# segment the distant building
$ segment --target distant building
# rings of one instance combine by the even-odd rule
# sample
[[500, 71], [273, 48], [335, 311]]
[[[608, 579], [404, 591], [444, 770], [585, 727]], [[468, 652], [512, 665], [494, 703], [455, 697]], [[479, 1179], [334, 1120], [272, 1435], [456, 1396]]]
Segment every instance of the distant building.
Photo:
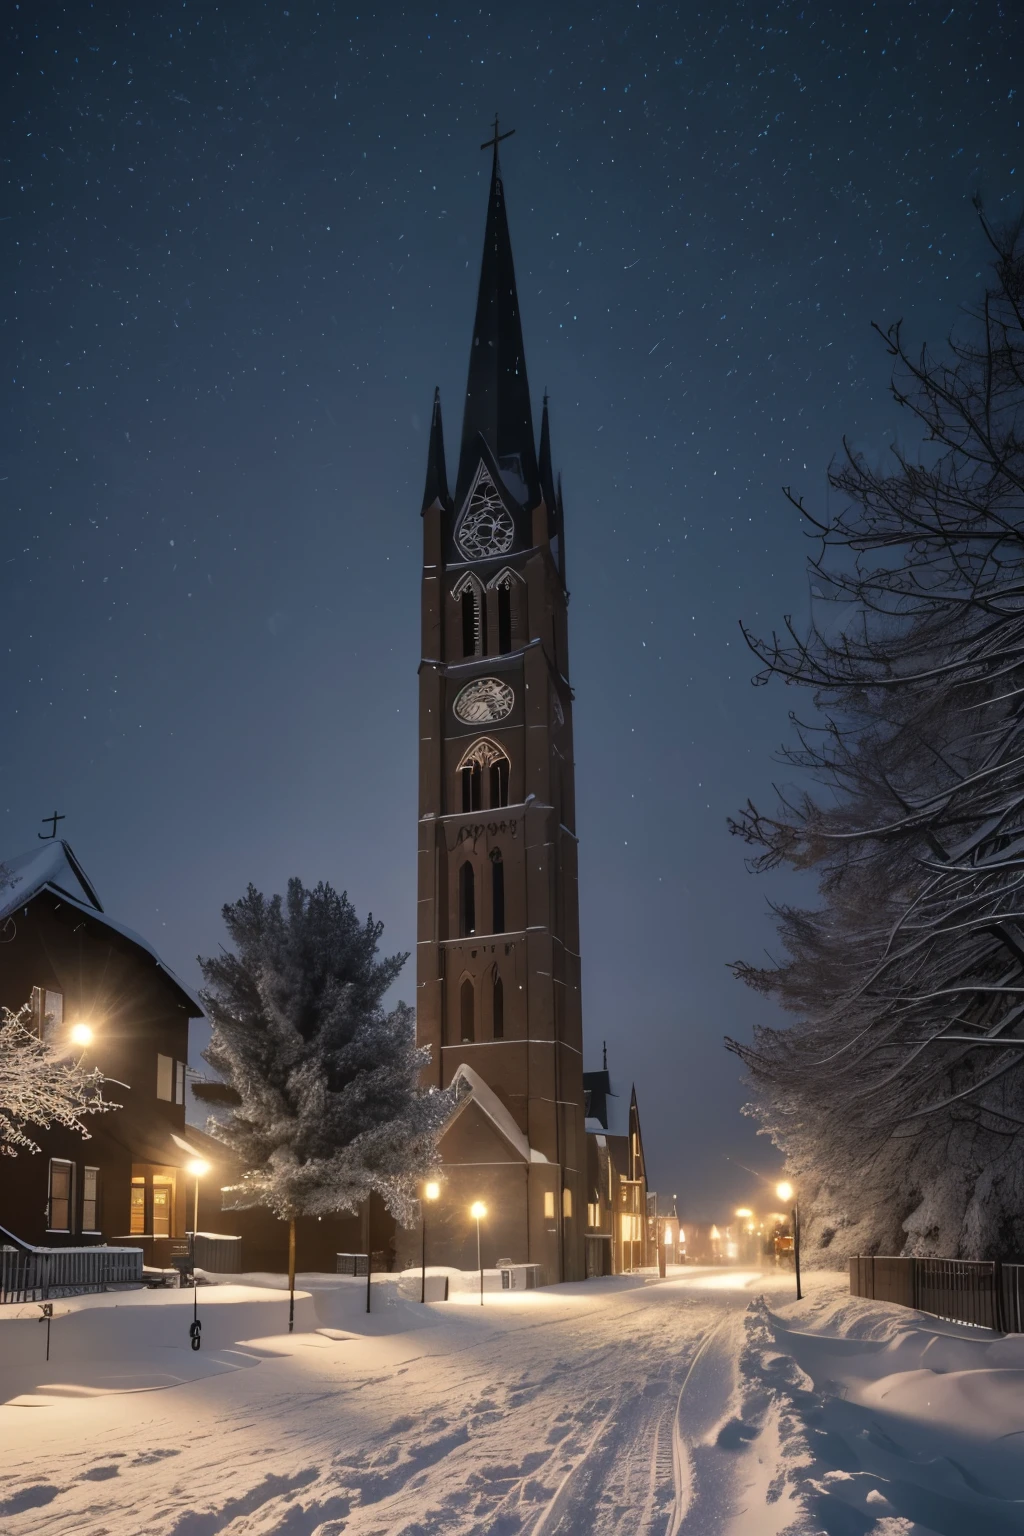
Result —
[[[198, 999], [166, 966], [146, 939], [105, 912], [94, 887], [67, 843], [54, 839], [2, 864], [13, 883], [0, 887], [0, 1003], [15, 1012], [31, 1003], [31, 1029], [58, 1048], [82, 1056], [112, 1080], [104, 1095], [123, 1107], [110, 1113], [85, 1118], [89, 1139], [57, 1125], [47, 1131], [26, 1127], [42, 1151], [5, 1159], [0, 1186], [0, 1228], [21, 1243], [52, 1246], [132, 1243], [143, 1248], [145, 1261], [163, 1265], [175, 1241], [183, 1240], [192, 1216], [186, 1198], [185, 1097], [189, 1020], [203, 1014]], [[77, 1023], [91, 1029], [91, 1042], [83, 1047], [72, 1044], [71, 1031]]]
[[657, 1261], [648, 1216], [649, 1193], [635, 1086], [631, 1088], [628, 1110], [612, 1089], [605, 1050], [602, 1070], [583, 1073], [587, 1139], [586, 1273], [588, 1277], [632, 1272]]

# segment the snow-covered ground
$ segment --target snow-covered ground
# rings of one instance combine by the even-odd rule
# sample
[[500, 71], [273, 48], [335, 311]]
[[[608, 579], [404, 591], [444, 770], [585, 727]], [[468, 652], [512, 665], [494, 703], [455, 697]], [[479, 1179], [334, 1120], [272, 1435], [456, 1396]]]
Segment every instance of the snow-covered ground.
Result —
[[374, 1313], [364, 1316], [362, 1283], [307, 1275], [293, 1336], [286, 1334], [287, 1300], [267, 1276], [198, 1291], [203, 1348], [190, 1351], [191, 1292], [135, 1293], [56, 1302], [48, 1366], [38, 1307], [0, 1309], [0, 1534], [74, 1536], [459, 1536], [521, 1532], [533, 1535], [808, 1536], [1001, 1536], [1024, 1531], [1024, 1339], [1003, 1339], [847, 1297], [841, 1277], [811, 1277], [811, 1299], [794, 1304], [791, 1275], [691, 1270], [662, 1281], [621, 1278], [515, 1295], [458, 1291], [449, 1302], [423, 1308], [391, 1281], [374, 1280]]

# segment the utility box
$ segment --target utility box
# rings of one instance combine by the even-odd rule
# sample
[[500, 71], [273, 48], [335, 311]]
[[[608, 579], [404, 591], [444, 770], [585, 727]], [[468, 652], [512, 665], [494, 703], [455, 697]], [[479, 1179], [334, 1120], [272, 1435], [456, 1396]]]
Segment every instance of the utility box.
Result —
[[518, 1290], [517, 1291], [534, 1289], [538, 1287], [540, 1266], [535, 1264], [509, 1265], [499, 1264], [502, 1291]]

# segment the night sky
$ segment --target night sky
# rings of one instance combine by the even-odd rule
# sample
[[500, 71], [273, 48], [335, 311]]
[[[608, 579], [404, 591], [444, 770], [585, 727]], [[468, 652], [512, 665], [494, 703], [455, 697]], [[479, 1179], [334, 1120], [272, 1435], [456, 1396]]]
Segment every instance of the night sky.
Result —
[[[651, 1182], [694, 1218], [756, 1195], [756, 1182], [726, 1157], [768, 1170], [776, 1157], [738, 1112], [745, 1093], [721, 1039], [773, 1015], [725, 969], [773, 944], [764, 902], [795, 887], [750, 876], [724, 822], [748, 795], [768, 801], [792, 694], [754, 688], [737, 620], [763, 628], [807, 609], [806, 541], [779, 488], [790, 483], [814, 504], [843, 433], [874, 459], [908, 428], [887, 396], [888, 362], [869, 324], [904, 317], [909, 335], [939, 343], [980, 288], [987, 256], [970, 198], [980, 192], [993, 219], [1015, 213], [1024, 170], [1019, 119], [1021, 13], [1016, 4], [543, 5], [521, 0], [504, 8], [244, 4], [8, 6], [4, 69], [2, 554], [4, 669], [0, 856], [28, 849], [52, 810], [112, 914], [143, 932], [188, 982], [224, 935], [218, 909], [246, 887], [328, 879], [385, 922], [389, 950], [413, 948], [421, 499], [432, 388], [441, 385], [450, 464], [456, 457], [486, 203], [490, 119], [516, 129], [502, 156], [535, 411], [550, 389], [555, 460], [564, 472], [577, 761], [586, 1065], [597, 1066], [604, 1037], [619, 1090], [637, 1082]], [[398, 995], [415, 996], [412, 958]]]

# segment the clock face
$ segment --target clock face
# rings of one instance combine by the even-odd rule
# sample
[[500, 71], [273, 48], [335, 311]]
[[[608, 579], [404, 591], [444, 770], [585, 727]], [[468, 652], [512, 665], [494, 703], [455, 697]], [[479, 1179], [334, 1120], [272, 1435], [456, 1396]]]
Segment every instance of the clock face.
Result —
[[457, 719], [464, 724], [471, 725], [493, 724], [506, 718], [514, 707], [514, 693], [512, 688], [498, 678], [487, 677], [474, 680], [463, 687], [456, 696], [453, 706], [453, 711]]
[[503, 503], [495, 485], [485, 466], [481, 464], [469, 496], [465, 510], [459, 523], [456, 540], [461, 553], [467, 558], [473, 560], [504, 554], [511, 548], [515, 533], [513, 520]]

